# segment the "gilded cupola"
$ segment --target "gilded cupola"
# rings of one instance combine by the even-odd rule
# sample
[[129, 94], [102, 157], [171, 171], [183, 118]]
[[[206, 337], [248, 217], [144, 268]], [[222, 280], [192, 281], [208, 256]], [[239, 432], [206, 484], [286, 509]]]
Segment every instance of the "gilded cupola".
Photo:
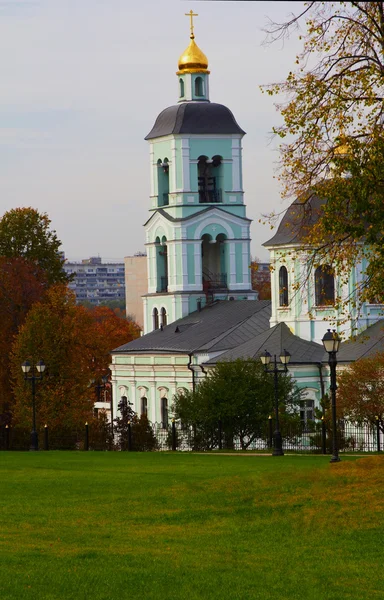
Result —
[[193, 20], [193, 16], [198, 16], [192, 10], [185, 16], [189, 16], [191, 21], [190, 28], [191, 31], [190, 36], [190, 44], [182, 54], [179, 59], [178, 64], [178, 69], [177, 75], [188, 73], [209, 73], [208, 68], [208, 60], [206, 56], [197, 45], [195, 41]]

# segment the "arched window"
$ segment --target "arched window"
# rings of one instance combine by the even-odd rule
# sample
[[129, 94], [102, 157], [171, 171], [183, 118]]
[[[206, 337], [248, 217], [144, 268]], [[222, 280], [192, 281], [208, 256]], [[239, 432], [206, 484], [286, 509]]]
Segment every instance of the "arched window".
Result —
[[179, 80], [180, 92], [180, 98], [184, 97], [184, 83], [183, 79], [181, 79]]
[[334, 304], [335, 296], [335, 288], [333, 270], [329, 265], [321, 265], [316, 269], [315, 274], [315, 304], [318, 306], [330, 305]]
[[279, 306], [288, 306], [288, 273], [286, 267], [282, 266], [279, 271]]
[[163, 327], [167, 325], [167, 313], [165, 307], [162, 307], [161, 310], [161, 323], [163, 326]]
[[169, 205], [169, 162], [167, 157], [163, 159], [158, 159], [157, 164], [158, 195], [158, 205], [160, 206]]
[[203, 84], [203, 79], [200, 77], [196, 77], [195, 82], [195, 96], [202, 96], [204, 95]]
[[161, 403], [161, 420], [162, 428], [167, 428], [168, 426], [168, 402], [167, 398], [163, 397], [160, 399]]
[[222, 160], [220, 156], [215, 156], [211, 159], [203, 155], [198, 157], [198, 180], [199, 202], [202, 203], [216, 203], [222, 201], [222, 192], [221, 187], [223, 183], [222, 164]]
[[155, 308], [153, 310], [153, 328], [154, 330], [159, 329], [159, 315], [158, 310], [159, 309]]
[[148, 411], [147, 404], [147, 399], [146, 397], [142, 397], [141, 400], [141, 415], [143, 415], [147, 416]]

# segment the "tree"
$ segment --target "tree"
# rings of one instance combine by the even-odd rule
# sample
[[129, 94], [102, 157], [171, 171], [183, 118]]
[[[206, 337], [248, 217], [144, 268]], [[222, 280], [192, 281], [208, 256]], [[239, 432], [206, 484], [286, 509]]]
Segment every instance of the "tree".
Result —
[[20, 366], [27, 358], [32, 362], [43, 359], [46, 365], [46, 372], [43, 379], [39, 384], [36, 393], [38, 422], [49, 424], [50, 428], [63, 428], [76, 430], [92, 417], [95, 398], [95, 390], [92, 382], [107, 374], [110, 361], [110, 351], [115, 347], [128, 341], [138, 334], [130, 322], [118, 318], [112, 310], [105, 308], [90, 311], [76, 304], [75, 296], [64, 284], [58, 284], [48, 289], [43, 300], [34, 304], [27, 316], [14, 344], [12, 360], [12, 372], [15, 383], [14, 387], [15, 403], [12, 412], [14, 421], [22, 425], [30, 423], [31, 406], [29, 393], [26, 389]]
[[23, 426], [31, 423], [31, 408], [30, 393], [21, 370], [21, 364], [27, 359], [34, 364], [42, 358], [47, 366], [43, 379], [38, 385], [36, 391], [36, 403], [37, 421], [40, 426], [47, 423], [52, 430], [58, 429], [75, 430], [83, 426], [93, 415], [94, 391], [89, 385], [93, 375], [91, 359], [94, 353], [94, 343], [91, 316], [85, 309], [76, 305], [74, 295], [63, 285], [55, 285], [48, 290], [43, 301], [34, 304], [20, 330], [13, 348], [12, 372], [15, 383], [14, 389], [15, 399], [13, 410], [13, 422]]
[[251, 282], [252, 288], [258, 292], [258, 300], [271, 300], [271, 274], [269, 268], [267, 269], [261, 268], [261, 264], [258, 258], [252, 260], [250, 265], [251, 273]]
[[119, 415], [115, 420], [115, 429], [118, 439], [118, 444], [121, 450], [146, 451], [158, 450], [158, 443], [152, 427], [147, 417], [144, 413], [140, 417], [132, 410], [132, 405], [124, 396], [118, 404]]
[[382, 431], [384, 430], [384, 354], [379, 353], [373, 357], [363, 358], [355, 362], [338, 376], [337, 408], [340, 416], [347, 418], [353, 422], [375, 424], [378, 418]]
[[35, 265], [45, 273], [48, 285], [60, 282], [68, 282], [69, 278], [63, 270], [64, 259], [60, 252], [61, 242], [58, 238], [55, 231], [48, 229], [51, 222], [46, 213], [39, 213], [35, 208], [16, 208], [5, 213], [0, 221], [0, 256], [11, 258], [23, 258]]
[[[175, 396], [173, 408], [175, 415], [184, 425], [193, 426], [199, 437], [199, 444], [203, 447], [211, 447], [217, 444], [218, 423], [220, 422], [227, 446], [233, 444], [234, 438], [239, 437], [242, 450], [248, 448], [257, 437], [262, 437], [268, 417], [274, 410], [274, 381], [270, 374], [266, 373], [260, 360], [252, 359], [238, 359], [232, 362], [220, 361], [194, 391], [188, 391]], [[282, 414], [294, 418], [300, 397], [289, 375], [279, 374], [278, 386], [280, 410]]]
[[362, 299], [374, 298], [384, 300], [384, 280], [381, 275], [384, 264], [383, 232], [384, 228], [384, 180], [382, 167], [384, 152], [383, 123], [384, 96], [382, 92], [384, 80], [384, 2], [308, 2], [301, 13], [282, 25], [272, 24], [269, 29], [270, 39], [283, 38], [305, 19], [306, 33], [299, 36], [303, 41], [303, 51], [296, 58], [296, 69], [288, 74], [287, 81], [266, 86], [266, 92], [272, 96], [283, 94], [289, 100], [277, 105], [284, 120], [283, 124], [274, 128], [274, 132], [282, 139], [280, 179], [283, 185], [283, 197], [296, 197], [299, 204], [310, 209], [311, 200], [315, 194], [324, 200], [316, 218], [317, 222], [308, 229], [302, 239], [303, 246], [313, 248], [313, 261], [330, 263], [340, 274], [348, 274], [355, 262], [366, 259], [370, 262], [364, 275]]
[[12, 405], [12, 393], [10, 375], [10, 357], [13, 342], [19, 328], [23, 323], [32, 305], [42, 298], [45, 288], [45, 278], [43, 272], [31, 265], [31, 263], [22, 258], [10, 258], [0, 257], [0, 313], [1, 317], [0, 338], [0, 425], [9, 423]]

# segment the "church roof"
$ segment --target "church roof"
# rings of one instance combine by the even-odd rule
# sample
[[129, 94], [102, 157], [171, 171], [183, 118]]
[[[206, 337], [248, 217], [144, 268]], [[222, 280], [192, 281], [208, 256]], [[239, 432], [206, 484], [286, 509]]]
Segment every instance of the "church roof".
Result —
[[300, 364], [321, 363], [324, 355], [324, 349], [322, 345], [302, 339], [292, 333], [287, 325], [282, 322], [266, 330], [242, 344], [236, 346], [216, 358], [207, 361], [206, 365], [214, 365], [219, 360], [233, 361], [239, 358], [258, 358], [267, 349], [272, 356], [279, 356], [283, 350], [287, 350], [291, 355], [290, 364]]
[[193, 101], [182, 103], [168, 107], [159, 114], [151, 131], [145, 138], [147, 140], [172, 134], [239, 134], [244, 135], [245, 133], [238, 125], [232, 113], [226, 106], [208, 101]]
[[337, 354], [337, 362], [352, 362], [364, 358], [370, 357], [379, 352], [384, 352], [384, 320], [379, 320], [357, 336], [354, 340], [347, 340], [340, 345], [339, 351]]
[[310, 229], [318, 220], [321, 213], [322, 206], [326, 203], [325, 199], [320, 197], [315, 194], [311, 194], [310, 196], [302, 200], [297, 200], [290, 205], [285, 214], [274, 236], [262, 245], [266, 247], [283, 245], [301, 243]]
[[[212, 351], [216, 344], [224, 349], [229, 349], [239, 342], [235, 330], [240, 326], [240, 336], [245, 336], [246, 324], [252, 317], [252, 331], [269, 327], [269, 320], [271, 312], [270, 301], [240, 300], [233, 301], [221, 301], [205, 307], [200, 312], [196, 311], [185, 317], [174, 322], [160, 330], [160, 328], [114, 350], [112, 354], [125, 353], [167, 353], [172, 352], [189, 353], [199, 351]], [[226, 342], [222, 341], [226, 335]]]

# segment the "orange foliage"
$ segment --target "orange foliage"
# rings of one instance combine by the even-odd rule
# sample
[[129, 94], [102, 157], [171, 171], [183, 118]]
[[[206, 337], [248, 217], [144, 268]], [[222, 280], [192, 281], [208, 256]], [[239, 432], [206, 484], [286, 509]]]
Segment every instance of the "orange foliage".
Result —
[[95, 388], [91, 381], [99, 381], [100, 377], [107, 373], [110, 360], [110, 351], [117, 346], [127, 342], [139, 335], [139, 328], [130, 322], [119, 319], [113, 311], [105, 307], [89, 310], [82, 306], [76, 304], [74, 295], [64, 285], [55, 285], [47, 291], [44, 301], [36, 303], [31, 309], [14, 345], [12, 366], [15, 383], [15, 405], [13, 411], [14, 421], [22, 425], [28, 425], [31, 421], [31, 393], [26, 386], [20, 366], [24, 360], [28, 359], [33, 362], [43, 359], [46, 365], [46, 371], [43, 380], [36, 385], [36, 405], [38, 422], [42, 426], [45, 422], [52, 428], [65, 427], [73, 430], [84, 425], [92, 416], [94, 402], [96, 398]]
[[353, 420], [375, 423], [377, 416], [382, 424], [384, 418], [384, 354], [379, 353], [372, 357], [360, 359], [354, 363], [345, 371], [338, 376], [337, 406], [340, 415], [348, 417]]

